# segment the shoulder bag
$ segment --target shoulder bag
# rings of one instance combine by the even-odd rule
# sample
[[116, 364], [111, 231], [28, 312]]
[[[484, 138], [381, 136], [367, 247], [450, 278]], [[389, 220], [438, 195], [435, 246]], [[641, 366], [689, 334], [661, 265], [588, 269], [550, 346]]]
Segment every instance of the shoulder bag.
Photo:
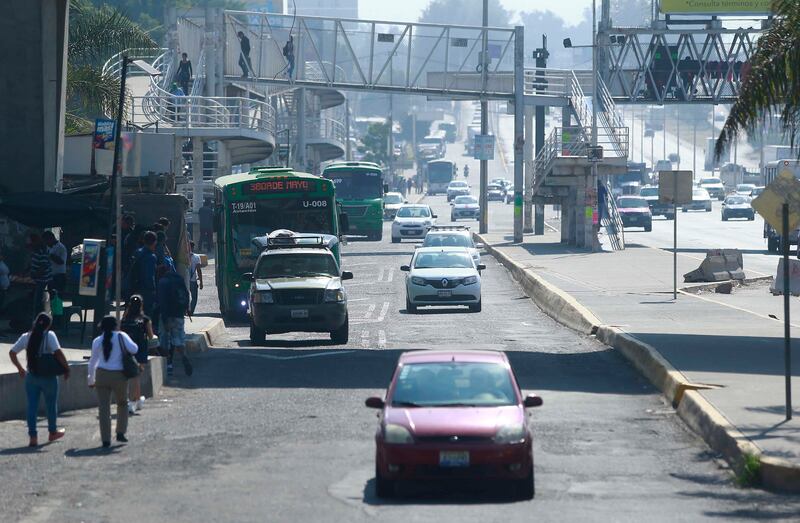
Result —
[[124, 376], [129, 379], [137, 377], [140, 373], [140, 368], [133, 355], [126, 349], [124, 339], [121, 333], [118, 333], [119, 346], [122, 352], [122, 363], [123, 367], [122, 371]]
[[[40, 377], [55, 377], [66, 373], [65, 367], [58, 361], [53, 353], [45, 353], [41, 348], [36, 361], [36, 367], [34, 375]], [[46, 331], [42, 343], [42, 349], [47, 342], [48, 334]]]

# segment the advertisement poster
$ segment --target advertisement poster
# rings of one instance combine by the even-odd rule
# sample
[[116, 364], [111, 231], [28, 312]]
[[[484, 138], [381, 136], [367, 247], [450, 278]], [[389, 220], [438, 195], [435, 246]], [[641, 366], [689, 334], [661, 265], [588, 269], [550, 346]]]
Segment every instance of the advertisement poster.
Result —
[[97, 296], [99, 280], [100, 258], [105, 241], [97, 239], [84, 239], [83, 246], [83, 252], [81, 264], [79, 287], [79, 294], [82, 296]]
[[771, 13], [771, 6], [772, 0], [660, 0], [660, 11], [664, 14], [698, 14], [721, 15], [732, 15], [751, 14], [766, 15]]
[[115, 129], [115, 121], [108, 119], [96, 119], [93, 143], [93, 149], [100, 150], [108, 150], [113, 151], [114, 147]]

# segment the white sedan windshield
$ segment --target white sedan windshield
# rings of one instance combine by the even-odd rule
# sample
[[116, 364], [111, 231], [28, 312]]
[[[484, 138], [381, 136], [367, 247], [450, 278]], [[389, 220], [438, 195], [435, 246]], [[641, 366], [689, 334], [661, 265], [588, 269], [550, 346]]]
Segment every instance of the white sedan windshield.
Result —
[[426, 207], [403, 207], [397, 212], [397, 217], [406, 218], [426, 218], [430, 217], [430, 210]]
[[414, 268], [418, 269], [433, 268], [474, 268], [472, 259], [468, 253], [454, 252], [430, 252], [419, 254], [416, 258]]

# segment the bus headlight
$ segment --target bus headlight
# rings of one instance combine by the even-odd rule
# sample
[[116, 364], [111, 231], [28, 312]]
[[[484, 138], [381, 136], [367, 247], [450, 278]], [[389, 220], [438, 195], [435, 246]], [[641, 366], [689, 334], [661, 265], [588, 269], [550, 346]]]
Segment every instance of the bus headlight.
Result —
[[324, 296], [324, 301], [328, 303], [337, 303], [344, 302], [345, 298], [344, 290], [340, 289], [326, 289]]
[[266, 304], [270, 304], [274, 303], [273, 295], [271, 291], [259, 291], [252, 294], [253, 303]]

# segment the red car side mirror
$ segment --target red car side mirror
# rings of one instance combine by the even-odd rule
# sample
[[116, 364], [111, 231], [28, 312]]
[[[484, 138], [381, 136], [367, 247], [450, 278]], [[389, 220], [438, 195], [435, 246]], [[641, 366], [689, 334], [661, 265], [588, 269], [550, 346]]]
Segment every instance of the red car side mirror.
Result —
[[379, 409], [383, 409], [385, 405], [384, 400], [378, 397], [368, 397], [365, 402], [365, 406], [369, 408]]
[[526, 408], [538, 407], [543, 405], [543, 399], [535, 394], [530, 395], [526, 396], [523, 402], [523, 406]]

